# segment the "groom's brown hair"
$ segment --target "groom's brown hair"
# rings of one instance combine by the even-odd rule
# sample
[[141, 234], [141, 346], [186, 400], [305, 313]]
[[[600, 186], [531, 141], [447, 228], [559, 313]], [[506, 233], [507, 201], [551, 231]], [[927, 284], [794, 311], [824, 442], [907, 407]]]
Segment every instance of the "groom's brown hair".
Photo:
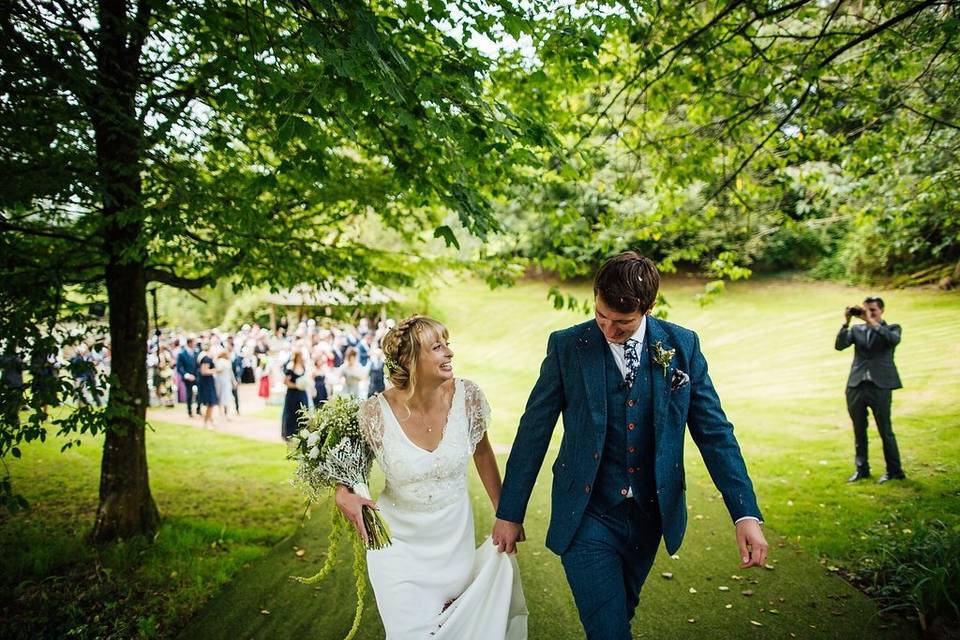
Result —
[[660, 282], [660, 276], [653, 261], [634, 251], [626, 251], [610, 259], [602, 265], [594, 279], [594, 295], [601, 297], [606, 305], [620, 313], [633, 313], [639, 311], [644, 314], [651, 309], [656, 301]]

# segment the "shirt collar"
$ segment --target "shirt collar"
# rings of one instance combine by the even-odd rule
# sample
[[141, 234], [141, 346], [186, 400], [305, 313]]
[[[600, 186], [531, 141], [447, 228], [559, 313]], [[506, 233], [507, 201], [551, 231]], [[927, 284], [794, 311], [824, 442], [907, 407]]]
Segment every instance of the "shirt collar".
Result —
[[[644, 340], [647, 326], [647, 318], [645, 314], [641, 320], [641, 321], [631, 338], [637, 341], [638, 344], [642, 344]], [[609, 345], [614, 347], [623, 348], [624, 344], [608, 342]]]

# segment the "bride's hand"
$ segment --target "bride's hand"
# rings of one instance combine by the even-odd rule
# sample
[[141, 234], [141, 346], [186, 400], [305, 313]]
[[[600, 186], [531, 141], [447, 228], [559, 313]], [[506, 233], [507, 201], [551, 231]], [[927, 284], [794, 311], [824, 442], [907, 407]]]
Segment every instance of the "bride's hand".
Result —
[[335, 501], [336, 505], [343, 515], [352, 523], [363, 540], [366, 545], [369, 541], [369, 537], [363, 522], [362, 509], [365, 505], [373, 509], [377, 509], [377, 505], [374, 501], [364, 498], [352, 492], [344, 485], [338, 485], [335, 492]]
[[512, 554], [517, 552], [516, 544], [525, 540], [525, 536], [522, 524], [508, 521], [497, 518], [494, 525], [491, 536], [494, 544], [498, 547], [498, 551]]

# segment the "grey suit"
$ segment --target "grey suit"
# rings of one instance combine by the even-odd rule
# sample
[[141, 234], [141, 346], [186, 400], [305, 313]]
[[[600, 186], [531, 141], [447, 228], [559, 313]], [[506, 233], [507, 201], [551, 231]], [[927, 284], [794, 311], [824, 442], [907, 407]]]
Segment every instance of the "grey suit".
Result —
[[865, 324], [851, 327], [843, 326], [836, 337], [835, 348], [841, 351], [854, 344], [855, 350], [846, 390], [847, 408], [854, 426], [856, 468], [860, 474], [869, 475], [867, 432], [867, 409], [872, 410], [882, 442], [887, 474], [891, 477], [899, 477], [903, 475], [897, 443], [892, 429], [891, 416], [892, 390], [901, 388], [902, 384], [894, 360], [894, 352], [901, 339], [901, 326], [881, 321], [877, 329]]

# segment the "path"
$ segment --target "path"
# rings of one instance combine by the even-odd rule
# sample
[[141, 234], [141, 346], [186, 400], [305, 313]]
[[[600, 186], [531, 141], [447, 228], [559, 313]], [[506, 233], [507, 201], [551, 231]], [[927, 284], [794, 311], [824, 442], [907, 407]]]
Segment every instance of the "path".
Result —
[[[741, 571], [737, 567], [729, 519], [714, 489], [707, 483], [689, 487], [690, 521], [686, 541], [674, 559], [661, 552], [644, 590], [634, 629], [636, 638], [734, 640], [745, 638], [832, 638], [847, 640], [911, 640], [919, 636], [905, 621], [881, 619], [873, 602], [790, 542], [767, 529], [772, 548], [770, 569]], [[290, 575], [313, 575], [323, 563], [330, 504], [319, 505], [304, 526], [250, 566], [220, 592], [182, 629], [180, 640], [268, 640], [306, 637], [328, 640], [342, 639], [349, 628], [355, 605], [351, 555], [343, 554], [333, 574], [314, 587], [292, 583]], [[543, 472], [528, 511], [528, 543], [522, 546], [519, 559], [530, 612], [530, 640], [573, 640], [583, 637], [558, 558], [542, 546], [549, 509], [549, 471]], [[470, 476], [479, 539], [489, 534], [492, 516], [475, 473]], [[367, 640], [384, 637], [372, 594], [368, 593], [358, 639]], [[374, 477], [375, 488], [383, 483]]]
[[[221, 415], [219, 407], [215, 409], [215, 424], [213, 431], [266, 442], [281, 442], [279, 408], [275, 419], [266, 418], [263, 414], [268, 412], [265, 400], [257, 395], [257, 385], [247, 384], [239, 387], [241, 415], [235, 415], [231, 405], [230, 414], [226, 419]], [[199, 429], [203, 429], [203, 420], [195, 414], [192, 418], [187, 415], [186, 404], [179, 404], [172, 408], [158, 407], [149, 407], [147, 415], [148, 421], [166, 422], [195, 427]]]

